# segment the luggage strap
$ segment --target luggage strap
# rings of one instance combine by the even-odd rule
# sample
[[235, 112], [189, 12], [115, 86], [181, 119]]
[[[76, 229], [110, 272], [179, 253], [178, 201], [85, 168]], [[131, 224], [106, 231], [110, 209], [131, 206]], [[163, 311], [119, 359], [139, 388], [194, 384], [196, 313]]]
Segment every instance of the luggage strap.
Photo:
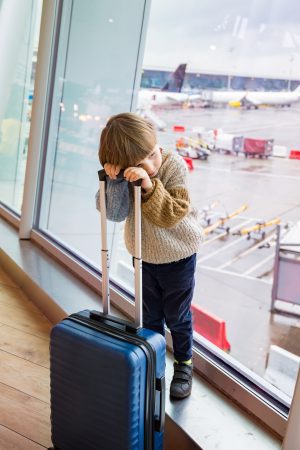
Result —
[[182, 365], [176, 364], [174, 366], [174, 375], [173, 379], [177, 381], [189, 381], [191, 380], [192, 366], [190, 367], [189, 365], [185, 364]]

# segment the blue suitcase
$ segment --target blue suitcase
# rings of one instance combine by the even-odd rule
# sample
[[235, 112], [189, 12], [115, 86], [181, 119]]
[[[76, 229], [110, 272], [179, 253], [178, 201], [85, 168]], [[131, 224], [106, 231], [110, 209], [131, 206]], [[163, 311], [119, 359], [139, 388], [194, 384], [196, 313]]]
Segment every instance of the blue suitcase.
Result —
[[162, 450], [165, 407], [165, 339], [158, 333], [142, 328], [141, 263], [140, 183], [135, 183], [136, 254], [134, 258], [135, 272], [135, 324], [110, 316], [109, 287], [109, 265], [106, 230], [105, 183], [105, 171], [99, 171], [101, 206], [103, 313], [87, 310], [71, 315], [52, 328], [50, 343], [51, 426], [53, 448], [59, 450]]

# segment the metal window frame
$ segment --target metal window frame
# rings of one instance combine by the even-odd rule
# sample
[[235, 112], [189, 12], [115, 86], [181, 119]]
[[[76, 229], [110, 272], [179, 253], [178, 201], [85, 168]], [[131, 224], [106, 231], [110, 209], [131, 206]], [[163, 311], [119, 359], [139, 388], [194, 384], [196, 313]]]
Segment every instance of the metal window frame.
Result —
[[62, 4], [62, 0], [43, 1], [37, 64], [36, 69], [36, 75], [34, 87], [34, 93], [32, 109], [30, 133], [28, 145], [28, 153], [26, 165], [25, 177], [19, 236], [20, 239], [30, 239], [31, 232], [34, 222], [35, 208], [38, 197], [38, 189], [43, 173], [39, 170], [42, 165], [42, 161], [45, 157], [45, 152], [42, 151], [48, 136], [48, 129], [47, 125], [51, 114], [51, 101], [53, 86], [56, 53], [59, 33]]
[[14, 228], [19, 229], [20, 225], [20, 216], [12, 209], [2, 203], [0, 203], [0, 217], [1, 217], [13, 226]]
[[300, 426], [299, 428], [300, 420], [300, 370], [299, 368], [298, 376], [296, 384], [293, 398], [287, 425], [286, 435], [284, 439], [282, 450], [295, 450], [295, 445], [300, 443]]
[[[41, 150], [46, 139], [45, 125], [50, 114], [49, 107], [52, 92], [54, 67], [53, 57], [55, 58], [62, 0], [43, 1], [39, 53], [35, 84], [35, 97], [33, 105], [27, 164], [26, 170], [21, 220], [7, 208], [0, 206], [0, 216], [19, 229], [19, 239], [30, 239], [65, 265], [100, 295], [102, 288], [100, 274], [92, 268], [58, 243], [53, 241], [41, 232], [33, 230], [34, 216], [34, 210], [37, 198], [37, 189], [39, 185], [39, 170], [41, 163], [41, 158], [46, 158]], [[194, 364], [196, 371], [236, 403], [263, 423], [281, 438], [285, 437], [287, 422], [287, 414], [272, 406], [262, 391], [261, 385], [255, 385], [255, 381], [250, 385], [245, 383], [245, 377], [240, 377], [216, 354], [216, 350], [208, 345], [196, 345], [194, 349]], [[111, 286], [111, 299], [113, 304], [130, 317], [134, 317], [134, 304], [120, 287]], [[137, 64], [140, 69], [145, 41], [145, 34], [144, 32], [140, 42], [140, 47]], [[139, 78], [137, 69], [134, 87], [133, 105], [139, 86]], [[150, 1], [146, 0], [144, 20], [147, 21], [149, 15]], [[171, 340], [170, 333], [167, 333], [167, 342], [171, 349]], [[300, 386], [298, 386], [294, 399], [299, 397]]]

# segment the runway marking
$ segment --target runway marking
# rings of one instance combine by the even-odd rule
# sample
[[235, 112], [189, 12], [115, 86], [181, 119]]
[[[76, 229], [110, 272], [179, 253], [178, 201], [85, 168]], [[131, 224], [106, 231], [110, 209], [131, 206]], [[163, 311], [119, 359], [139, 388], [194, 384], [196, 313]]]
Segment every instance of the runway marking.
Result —
[[242, 174], [252, 176], [262, 176], [272, 178], [280, 178], [296, 180], [300, 181], [300, 175], [298, 176], [279, 174], [275, 174], [256, 172], [251, 172], [240, 170], [233, 170], [217, 168], [210, 167], [210, 168], [202, 166], [201, 165], [201, 170], [208, 171], [216, 171], [225, 173], [236, 174]]
[[273, 231], [268, 237], [263, 240], [261, 240], [256, 244], [253, 246], [252, 246], [245, 251], [241, 253], [232, 259], [221, 265], [216, 268], [222, 270], [226, 267], [232, 264], [251, 253], [263, 244], [268, 242], [272, 240], [273, 236], [275, 233], [275, 231]]
[[261, 261], [255, 265], [245, 272], [244, 271], [243, 275], [248, 275], [253, 272], [258, 268], [273, 258], [275, 258], [275, 254], [271, 254]]
[[200, 265], [199, 268], [211, 271], [228, 275], [230, 275], [241, 278], [245, 278], [252, 281], [255, 281], [270, 285], [272, 284], [272, 282], [247, 275], [237, 273], [230, 271], [217, 268], [209, 267], [211, 266]]
[[240, 130], [229, 131], [229, 133], [237, 134], [238, 133], [242, 134], [245, 133], [260, 130], [274, 128], [288, 127], [292, 126], [293, 127], [297, 125], [295, 124], [291, 124], [291, 122], [283, 123], [285, 122], [280, 123], [276, 123], [272, 122], [272, 123], [261, 126], [258, 126], [254, 128], [244, 128]]
[[[225, 233], [222, 233], [209, 240], [207, 240], [203, 242], [202, 246], [209, 244], [222, 237], [227, 236], [227, 232], [223, 232]], [[248, 219], [238, 225], [232, 228], [231, 227], [231, 232], [236, 230], [245, 225], [248, 223], [249, 223], [254, 219]]]

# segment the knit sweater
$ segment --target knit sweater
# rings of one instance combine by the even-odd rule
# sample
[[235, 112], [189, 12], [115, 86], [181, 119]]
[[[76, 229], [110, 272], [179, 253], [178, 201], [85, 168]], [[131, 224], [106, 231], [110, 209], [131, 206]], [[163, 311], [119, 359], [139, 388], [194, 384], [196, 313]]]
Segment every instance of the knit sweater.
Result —
[[[199, 246], [203, 238], [203, 232], [197, 220], [197, 211], [191, 206], [186, 184], [187, 168], [182, 158], [175, 153], [162, 150], [162, 164], [155, 178], [152, 179], [153, 185], [153, 189], [142, 196], [142, 257], [143, 261], [156, 264], [160, 264], [174, 262], [190, 256], [199, 250]], [[133, 191], [130, 189], [129, 213], [125, 225], [125, 244], [130, 254], [134, 255], [134, 214]]]

